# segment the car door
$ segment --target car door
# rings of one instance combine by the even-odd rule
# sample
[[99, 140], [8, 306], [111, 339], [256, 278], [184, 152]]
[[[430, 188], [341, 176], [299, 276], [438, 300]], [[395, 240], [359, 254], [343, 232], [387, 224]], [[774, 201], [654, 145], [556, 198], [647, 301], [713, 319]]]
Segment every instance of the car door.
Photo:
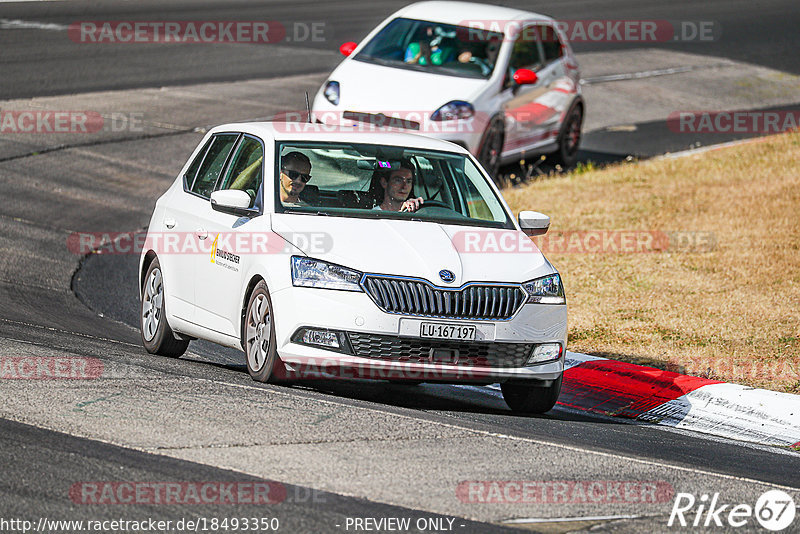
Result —
[[165, 210], [161, 239], [161, 258], [166, 285], [172, 296], [171, 313], [177, 317], [195, 323], [196, 319], [195, 307], [196, 265], [198, 257], [206, 257], [204, 250], [210, 247], [206, 241], [208, 237], [207, 224], [203, 219], [203, 209], [209, 202], [209, 197], [239, 135], [235, 133], [216, 134], [211, 138], [184, 175], [184, 189], [172, 197], [169, 205]]
[[543, 125], [546, 132], [546, 140], [553, 140], [558, 134], [563, 120], [574, 95], [577, 90], [572, 71], [568, 72], [568, 68], [574, 69], [575, 65], [568, 65], [566, 54], [566, 45], [553, 25], [542, 25], [540, 31], [543, 38], [541, 42], [544, 59], [544, 65], [541, 71], [541, 78], [546, 86], [546, 95], [538, 102], [548, 110]]
[[246, 191], [250, 195], [252, 213], [248, 216], [240, 216], [214, 210], [208, 200], [199, 208], [211, 246], [209, 254], [198, 258], [196, 263], [197, 301], [196, 318], [198, 324], [222, 334], [239, 338], [238, 318], [242, 305], [239, 301], [249, 262], [253, 254], [258, 252], [260, 244], [264, 244], [269, 229], [261, 217], [263, 202], [263, 176], [264, 144], [258, 137], [245, 134], [239, 140], [217, 185], [217, 190], [234, 189]]
[[[505, 101], [503, 105], [506, 127], [506, 133], [503, 151], [506, 155], [544, 144], [554, 140], [553, 130], [557, 131], [559, 116], [558, 98], [554, 98], [553, 91], [560, 76], [563, 76], [563, 62], [558, 60], [561, 51], [559, 39], [553, 27], [537, 23], [526, 23], [514, 42], [509, 62], [509, 70], [504, 89]], [[527, 85], [517, 85], [513, 80], [513, 73], [522, 68], [535, 72], [538, 79], [536, 83]], [[557, 48], [559, 56], [553, 58], [553, 52]]]

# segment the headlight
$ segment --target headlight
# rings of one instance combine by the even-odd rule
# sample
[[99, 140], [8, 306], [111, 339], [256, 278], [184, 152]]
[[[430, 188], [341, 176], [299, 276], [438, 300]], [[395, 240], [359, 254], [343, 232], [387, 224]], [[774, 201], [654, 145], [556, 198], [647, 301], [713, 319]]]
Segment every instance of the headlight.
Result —
[[528, 294], [528, 298], [526, 303], [553, 304], [565, 304], [565, 295], [559, 274], [553, 274], [524, 283], [523, 287]]
[[291, 268], [292, 282], [294, 286], [309, 287], [354, 291], [362, 291], [359, 282], [362, 276], [360, 272], [337, 265], [319, 260], [304, 257], [292, 256], [291, 261]]
[[463, 101], [454, 100], [442, 106], [431, 115], [431, 120], [438, 121], [444, 121], [460, 119], [467, 119], [472, 117], [475, 111], [473, 105], [467, 102]]
[[339, 82], [333, 81], [329, 81], [326, 85], [323, 93], [326, 99], [330, 102], [335, 105], [339, 105], [340, 95], [340, 86]]

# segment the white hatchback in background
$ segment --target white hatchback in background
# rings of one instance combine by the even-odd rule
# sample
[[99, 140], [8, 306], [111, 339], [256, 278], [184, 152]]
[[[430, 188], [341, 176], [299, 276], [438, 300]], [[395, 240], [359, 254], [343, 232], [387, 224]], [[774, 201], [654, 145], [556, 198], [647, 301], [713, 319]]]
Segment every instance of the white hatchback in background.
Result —
[[412, 4], [398, 11], [381, 23], [359, 44], [347, 42], [340, 49], [346, 57], [322, 86], [314, 99], [312, 115], [315, 120], [327, 124], [353, 125], [366, 123], [424, 134], [456, 143], [468, 149], [494, 178], [501, 164], [540, 154], [550, 154], [555, 163], [570, 168], [576, 161], [585, 107], [581, 92], [578, 66], [569, 43], [550, 17], [509, 8], [472, 3], [435, 1]]
[[[465, 149], [436, 139], [400, 133], [363, 133], [352, 129], [300, 123], [252, 123], [221, 125], [208, 132], [167, 192], [156, 202], [140, 263], [142, 340], [148, 352], [174, 356], [184, 353], [190, 340], [200, 338], [245, 350], [248, 372], [258, 381], [342, 377], [480, 384], [500, 383], [509, 407], [524, 412], [545, 412], [555, 404], [560, 390], [566, 346], [567, 310], [559, 274], [526, 235], [546, 233], [550, 218], [535, 212], [521, 212], [517, 221], [490, 179]], [[422, 205], [414, 212], [380, 210], [386, 199], [405, 186], [408, 198], [421, 198]]]

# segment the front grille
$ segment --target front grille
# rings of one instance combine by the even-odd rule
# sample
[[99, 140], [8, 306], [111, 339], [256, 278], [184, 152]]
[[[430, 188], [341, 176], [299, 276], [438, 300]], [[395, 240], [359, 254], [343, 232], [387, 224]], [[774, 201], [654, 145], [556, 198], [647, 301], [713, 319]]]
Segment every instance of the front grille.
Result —
[[416, 130], [420, 130], [420, 123], [416, 121], [404, 119], [397, 117], [387, 116], [381, 113], [377, 114], [362, 112], [345, 111], [343, 114], [344, 119], [365, 123], [380, 127], [391, 128], [398, 128]]
[[451, 352], [454, 360], [448, 361], [436, 360], [436, 363], [475, 367], [523, 367], [536, 344], [529, 343], [487, 343], [442, 341], [371, 334], [355, 333], [350, 332], [348, 336], [356, 356], [396, 362], [421, 363], [432, 363], [432, 349], [440, 349]]
[[463, 319], [494, 320], [508, 320], [524, 303], [527, 296], [519, 285], [471, 285], [459, 289], [439, 288], [421, 280], [400, 279], [388, 277], [367, 276], [362, 285], [365, 290], [380, 308], [389, 313]]

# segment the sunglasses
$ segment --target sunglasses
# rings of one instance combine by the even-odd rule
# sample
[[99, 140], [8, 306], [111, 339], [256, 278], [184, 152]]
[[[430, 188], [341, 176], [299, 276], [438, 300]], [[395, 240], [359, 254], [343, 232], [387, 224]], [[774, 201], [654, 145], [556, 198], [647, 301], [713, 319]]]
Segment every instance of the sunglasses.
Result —
[[288, 176], [293, 181], [299, 179], [304, 183], [308, 183], [311, 178], [311, 174], [304, 174], [297, 171], [284, 168], [282, 168], [282, 172]]

